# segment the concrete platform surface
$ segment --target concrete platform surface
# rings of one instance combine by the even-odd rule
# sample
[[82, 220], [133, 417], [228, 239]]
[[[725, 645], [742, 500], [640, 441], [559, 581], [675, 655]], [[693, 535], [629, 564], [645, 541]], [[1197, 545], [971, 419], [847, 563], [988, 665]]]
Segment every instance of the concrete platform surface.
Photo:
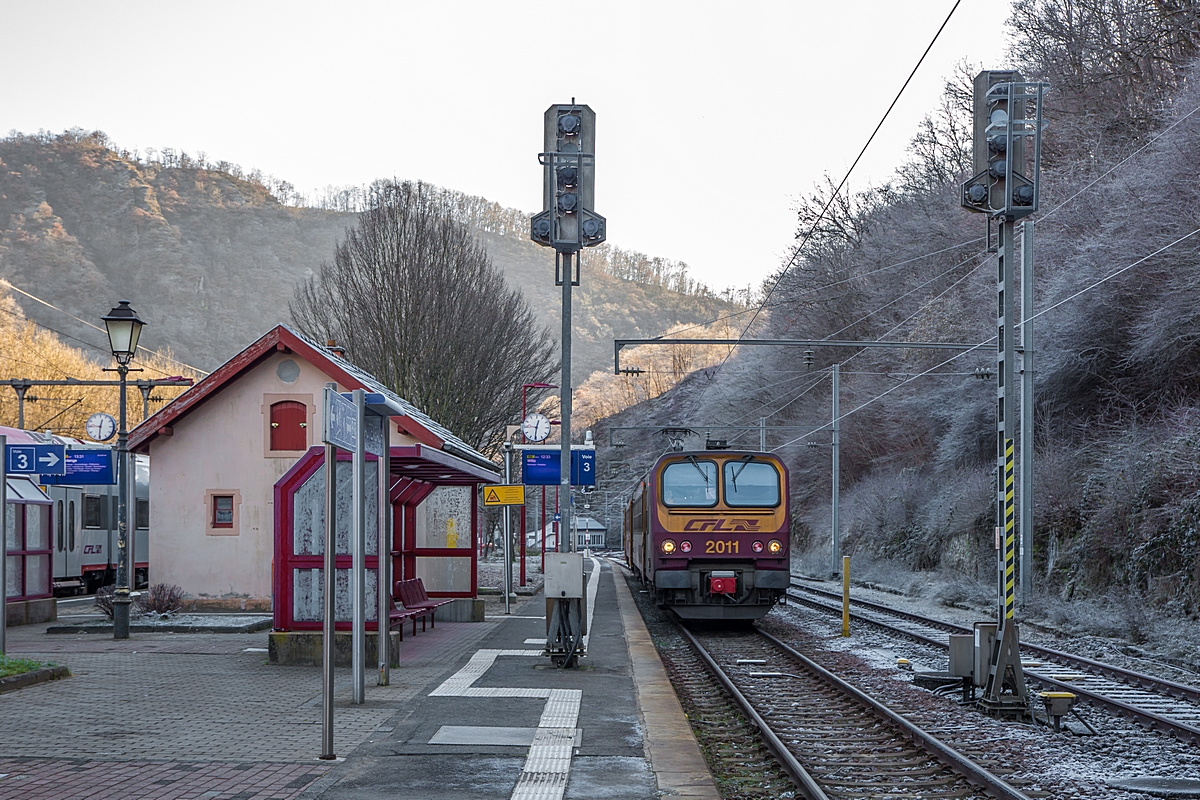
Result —
[[191, 798], [425, 798], [649, 798], [665, 796], [715, 798], [719, 796], [627, 588], [607, 561], [587, 560], [592, 601], [588, 655], [576, 670], [558, 670], [540, 653], [545, 634], [545, 603], [540, 595], [482, 623], [444, 623], [404, 640], [390, 686], [378, 687], [373, 669], [368, 672], [365, 705], [350, 704], [348, 670], [336, 671], [335, 763], [318, 761], [321, 731], [320, 668], [268, 665], [265, 634], [137, 634], [122, 643], [96, 634], [46, 636], [43, 625], [14, 629], [9, 636], [9, 654], [41, 658], [71, 667], [72, 678], [0, 695], [0, 800], [86, 797]]

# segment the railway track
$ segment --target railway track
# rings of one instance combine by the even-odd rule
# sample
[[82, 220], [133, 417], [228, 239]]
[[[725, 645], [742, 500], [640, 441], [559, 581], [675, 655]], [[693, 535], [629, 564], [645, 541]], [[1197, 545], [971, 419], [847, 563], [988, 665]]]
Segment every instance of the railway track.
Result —
[[888, 708], [764, 631], [697, 633], [680, 626], [682, 633], [750, 720], [759, 728], [761, 736], [795, 784], [801, 796], [810, 800], [851, 800], [855, 798], [996, 798], [1004, 800], [1025, 800], [1038, 794], [1025, 794], [910, 720], [909, 716]]
[[[1186, 742], [1200, 745], [1200, 688], [1194, 687], [1045, 647], [1022, 643], [1021, 647], [1025, 674], [1033, 682], [1062, 691], [1070, 691], [1108, 711], [1134, 720], [1150, 729], [1166, 733]], [[972, 629], [855, 598], [851, 602], [853, 618], [934, 647], [948, 651], [948, 642], [942, 633], [971, 634]], [[791, 601], [832, 613], [841, 614], [841, 595], [794, 580], [787, 596]]]

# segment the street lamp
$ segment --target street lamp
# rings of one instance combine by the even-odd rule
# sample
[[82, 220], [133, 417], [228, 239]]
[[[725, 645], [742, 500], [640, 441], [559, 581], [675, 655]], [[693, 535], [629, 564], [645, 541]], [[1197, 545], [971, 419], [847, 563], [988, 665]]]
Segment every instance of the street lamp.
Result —
[[[118, 364], [115, 370], [120, 378], [119, 419], [117, 450], [118, 482], [118, 519], [116, 587], [113, 600], [114, 639], [129, 639], [131, 570], [130, 565], [128, 491], [130, 480], [130, 466], [128, 456], [126, 401], [126, 381], [130, 362], [135, 355], [141, 330], [145, 324], [127, 302], [123, 300], [102, 318], [106, 327], [112, 353]], [[107, 367], [105, 371], [115, 371]]]

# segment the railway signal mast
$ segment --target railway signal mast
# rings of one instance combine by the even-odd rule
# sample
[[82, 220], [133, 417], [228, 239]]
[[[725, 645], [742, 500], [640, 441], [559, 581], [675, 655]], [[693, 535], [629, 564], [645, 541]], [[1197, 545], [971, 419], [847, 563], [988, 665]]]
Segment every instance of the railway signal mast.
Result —
[[[1014, 415], [1015, 336], [1015, 223], [1037, 211], [1040, 198], [1040, 166], [1043, 102], [1047, 84], [1025, 82], [1020, 73], [1012, 71], [983, 71], [974, 81], [974, 176], [961, 186], [961, 205], [968, 210], [987, 214], [989, 238], [993, 219], [998, 224], [997, 325], [997, 474], [998, 627], [991, 650], [982, 706], [999, 715], [1024, 714], [1027, 700], [1019, 653], [1019, 631], [1015, 613], [1018, 550], [1015, 500]], [[1023, 295], [1021, 439], [1022, 489], [1021, 493], [1022, 587], [1028, 589], [1031, 570], [1032, 508], [1032, 340], [1027, 321], [1032, 307], [1032, 222], [1023, 222], [1022, 271], [1021, 291]], [[1032, 144], [1032, 165], [1027, 160], [1027, 144]]]
[[[606, 239], [606, 220], [594, 211], [595, 143], [595, 113], [586, 105], [575, 104], [573, 97], [571, 103], [551, 105], [544, 114], [544, 150], [539, 155], [544, 177], [543, 210], [531, 218], [531, 237], [534, 242], [555, 249], [556, 285], [562, 286], [562, 335], [561, 344], [562, 378], [560, 388], [561, 424], [560, 484], [564, 498], [570, 498], [572, 384], [571, 380], [572, 288], [580, 283], [579, 255], [583, 247], [597, 246]], [[566, 589], [552, 596], [552, 589], [561, 586], [584, 586], [566, 576], [553, 575], [548, 559], [546, 579], [548, 610], [547, 652], [560, 664], [570, 666], [582, 648], [583, 596], [573, 597], [574, 591]], [[563, 506], [559, 532], [570, 532], [570, 502]], [[556, 570], [574, 571], [574, 559], [555, 559]], [[564, 538], [568, 539], [566, 551], [575, 550], [573, 538], [559, 534], [557, 543], [558, 551], [564, 551]], [[579, 558], [579, 571], [582, 575], [582, 562]]]

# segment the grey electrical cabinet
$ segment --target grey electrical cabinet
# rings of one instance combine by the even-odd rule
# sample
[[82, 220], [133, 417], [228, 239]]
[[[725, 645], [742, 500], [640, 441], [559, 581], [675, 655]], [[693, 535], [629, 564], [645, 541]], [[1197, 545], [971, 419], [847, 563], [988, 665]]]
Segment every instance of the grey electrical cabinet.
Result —
[[582, 553], [548, 553], [545, 557], [545, 575], [544, 582], [546, 599], [584, 598], [584, 581], [583, 558]]
[[976, 622], [974, 626], [974, 657], [975, 661], [974, 680], [976, 686], [985, 686], [988, 678], [992, 654], [995, 644], [998, 626], [994, 623], [988, 623]]

